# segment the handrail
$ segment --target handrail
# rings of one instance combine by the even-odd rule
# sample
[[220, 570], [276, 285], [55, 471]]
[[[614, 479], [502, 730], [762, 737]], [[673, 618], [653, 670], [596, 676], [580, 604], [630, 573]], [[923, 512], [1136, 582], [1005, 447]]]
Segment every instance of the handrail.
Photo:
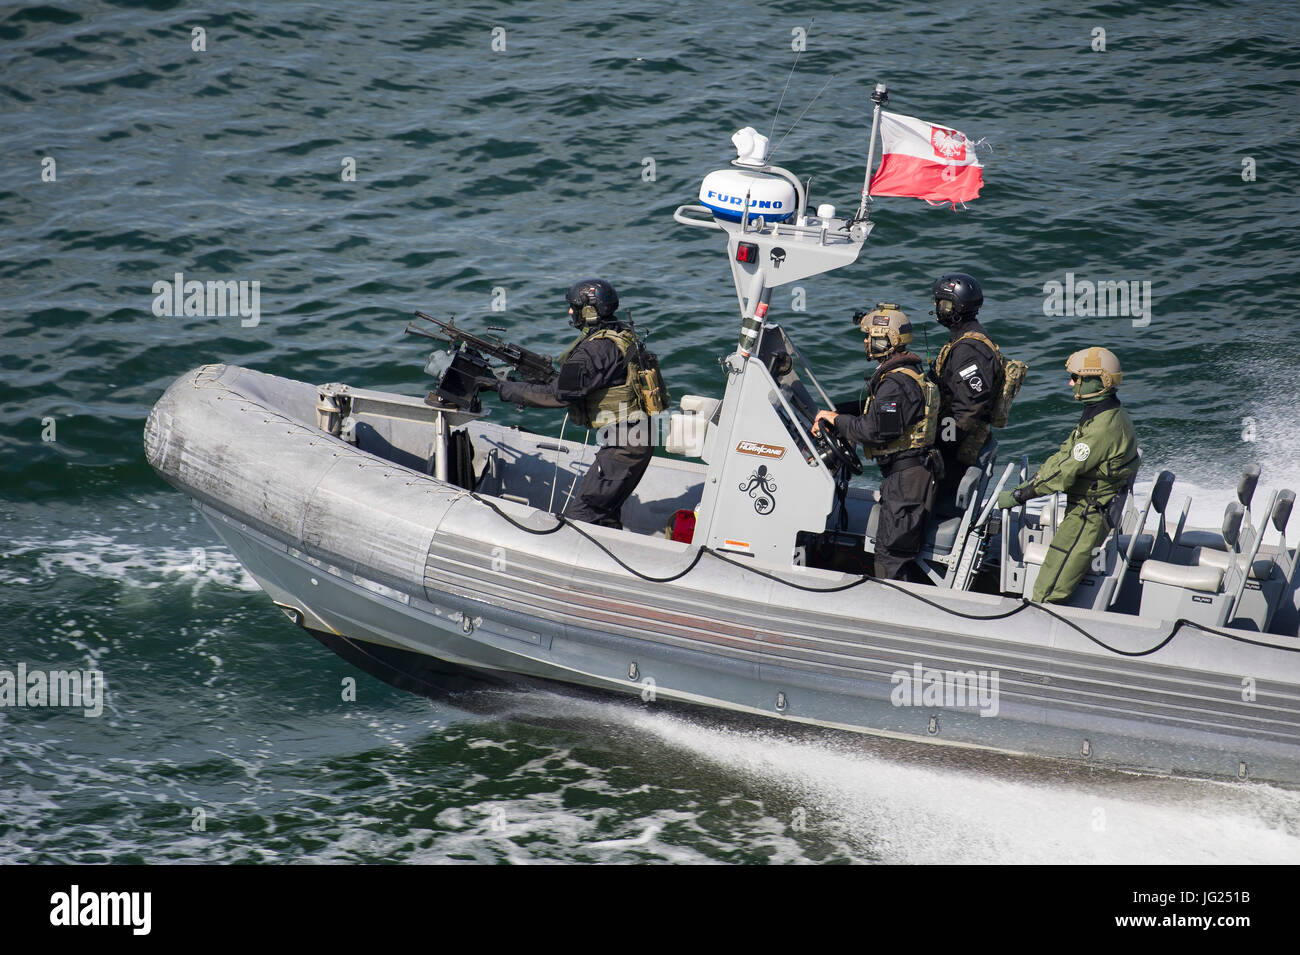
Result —
[[[676, 209], [673, 214], [674, 220], [682, 224], [703, 228], [720, 229], [724, 228], [713, 219], [712, 212], [707, 206], [691, 204], [683, 204]], [[702, 212], [709, 216], [708, 221], [687, 216], [685, 212]]]
[[[852, 241], [846, 227], [831, 232], [826, 224], [819, 221], [819, 225], [800, 225], [795, 222], [765, 222], [762, 229], [752, 228], [743, 230], [744, 234], [770, 232], [792, 238], [807, 236], [807, 237], [821, 239], [823, 245], [828, 239], [838, 241]], [[723, 229], [726, 228], [714, 219], [712, 210], [706, 206], [695, 204], [683, 204], [674, 211], [673, 217], [678, 223], [702, 228]], [[708, 220], [685, 214], [693, 213], [709, 215]], [[753, 216], [751, 222], [761, 217]]]

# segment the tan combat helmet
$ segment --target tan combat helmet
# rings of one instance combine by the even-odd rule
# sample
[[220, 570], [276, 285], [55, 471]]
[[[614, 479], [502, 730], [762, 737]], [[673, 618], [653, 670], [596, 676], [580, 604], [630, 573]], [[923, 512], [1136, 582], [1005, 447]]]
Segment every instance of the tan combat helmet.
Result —
[[862, 331], [868, 337], [864, 347], [869, 357], [875, 360], [882, 360], [905, 349], [913, 340], [912, 326], [909, 319], [895, 303], [878, 303], [872, 311], [866, 313], [858, 312], [854, 317]]
[[[1121, 365], [1115, 354], [1103, 347], [1094, 346], [1074, 352], [1066, 361], [1066, 367], [1072, 376], [1078, 379], [1091, 378], [1099, 378], [1102, 386], [1100, 394], [1110, 393], [1117, 389], [1123, 377]], [[1075, 398], [1081, 400], [1085, 396], [1080, 393], [1081, 380], [1075, 387]]]

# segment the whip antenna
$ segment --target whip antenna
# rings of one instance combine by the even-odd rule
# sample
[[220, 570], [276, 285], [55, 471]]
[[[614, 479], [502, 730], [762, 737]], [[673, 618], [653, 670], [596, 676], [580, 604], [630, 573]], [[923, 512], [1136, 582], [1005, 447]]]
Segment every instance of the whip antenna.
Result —
[[836, 77], [832, 75], [799, 115], [778, 144], [769, 154], [768, 159], [769, 165], [772, 156], [776, 153], [780, 146], [793, 130], [799, 122], [824, 91], [832, 80]]
[[[801, 49], [796, 52], [793, 64], [777, 106], [772, 122], [768, 138], [769, 142], [774, 134], [776, 122], [779, 115], [782, 104], [797, 66], [798, 60], [803, 50]], [[816, 18], [810, 19], [810, 21], [807, 33], [810, 33]]]

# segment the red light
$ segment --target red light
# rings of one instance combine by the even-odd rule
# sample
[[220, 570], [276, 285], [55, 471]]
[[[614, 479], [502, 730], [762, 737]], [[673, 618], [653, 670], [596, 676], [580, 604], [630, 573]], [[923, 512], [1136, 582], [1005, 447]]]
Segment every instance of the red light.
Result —
[[759, 258], [758, 247], [755, 243], [742, 242], [738, 244], [736, 255], [736, 260], [740, 262], [747, 263], [757, 262]]

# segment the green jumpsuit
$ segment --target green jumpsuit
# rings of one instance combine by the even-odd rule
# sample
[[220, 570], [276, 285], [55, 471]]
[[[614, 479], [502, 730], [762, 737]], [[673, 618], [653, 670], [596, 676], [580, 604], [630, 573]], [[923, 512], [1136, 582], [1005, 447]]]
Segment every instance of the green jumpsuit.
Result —
[[1049, 550], [1036, 581], [1032, 597], [1035, 602], [1061, 602], [1068, 599], [1091, 566], [1096, 549], [1103, 545], [1112, 528], [1106, 511], [1109, 504], [1128, 488], [1140, 465], [1136, 434], [1131, 420], [1114, 394], [1086, 407], [1079, 422], [1054, 455], [1045, 462], [1034, 477], [1024, 485], [1024, 499], [1059, 492], [1067, 494], [1066, 514], [1049, 545]]

